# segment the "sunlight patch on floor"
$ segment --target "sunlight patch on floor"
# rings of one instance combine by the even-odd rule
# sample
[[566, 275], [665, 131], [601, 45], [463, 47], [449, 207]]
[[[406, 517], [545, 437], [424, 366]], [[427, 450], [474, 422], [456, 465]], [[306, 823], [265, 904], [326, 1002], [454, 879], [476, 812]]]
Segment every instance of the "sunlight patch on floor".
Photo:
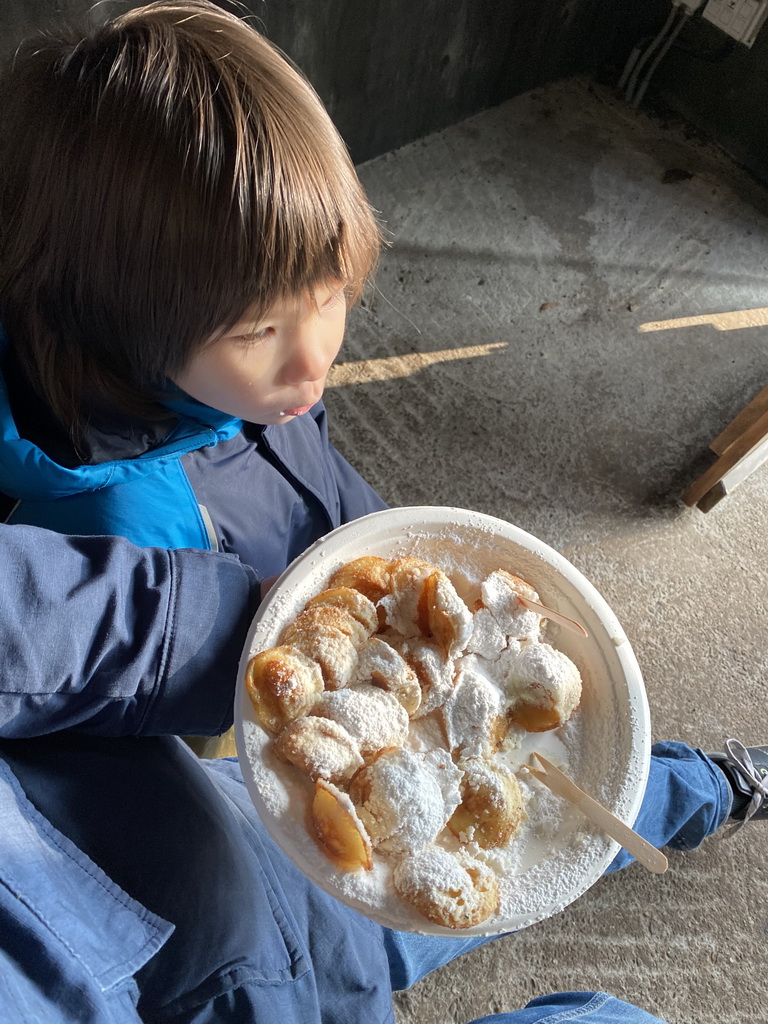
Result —
[[756, 308], [729, 312], [705, 314], [644, 323], [639, 325], [638, 330], [642, 332], [649, 332], [701, 325], [710, 325], [721, 331], [768, 325], [768, 307]]
[[332, 367], [327, 382], [327, 387], [339, 387], [353, 384], [396, 379], [410, 376], [415, 373], [432, 365], [457, 360], [481, 357], [493, 354], [506, 348], [506, 342], [455, 348], [429, 352], [416, 352], [395, 356], [337, 364]]

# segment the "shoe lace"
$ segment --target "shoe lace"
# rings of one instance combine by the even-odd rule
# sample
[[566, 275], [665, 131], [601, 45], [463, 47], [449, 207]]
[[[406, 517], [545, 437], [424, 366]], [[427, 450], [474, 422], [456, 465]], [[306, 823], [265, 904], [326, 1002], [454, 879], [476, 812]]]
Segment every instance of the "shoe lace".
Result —
[[761, 808], [768, 799], [768, 786], [764, 777], [758, 772], [746, 747], [738, 739], [728, 739], [725, 743], [725, 751], [728, 765], [749, 785], [752, 791], [752, 796], [743, 819], [736, 823], [730, 831], [730, 835], [742, 828]]

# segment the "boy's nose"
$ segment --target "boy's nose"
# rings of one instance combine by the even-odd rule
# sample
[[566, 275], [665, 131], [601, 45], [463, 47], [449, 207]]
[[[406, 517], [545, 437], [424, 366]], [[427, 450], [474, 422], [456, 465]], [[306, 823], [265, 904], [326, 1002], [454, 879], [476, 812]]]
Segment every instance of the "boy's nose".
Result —
[[295, 385], [322, 379], [328, 371], [332, 360], [317, 337], [304, 336], [296, 341], [283, 373], [286, 384]]

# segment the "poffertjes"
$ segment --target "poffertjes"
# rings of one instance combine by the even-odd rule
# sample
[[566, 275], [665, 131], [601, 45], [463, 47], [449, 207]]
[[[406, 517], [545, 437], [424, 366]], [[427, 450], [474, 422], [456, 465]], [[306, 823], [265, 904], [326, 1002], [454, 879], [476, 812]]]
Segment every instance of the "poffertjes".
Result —
[[447, 571], [411, 555], [391, 560], [366, 555], [336, 569], [326, 589], [313, 596], [281, 633], [279, 646], [256, 654], [249, 663], [245, 683], [258, 720], [272, 737], [275, 755], [312, 786], [310, 822], [315, 839], [335, 868], [343, 872], [369, 871], [378, 857], [388, 865], [391, 889], [419, 914], [449, 929], [464, 929], [481, 923], [496, 912], [499, 900], [498, 880], [486, 853], [511, 844], [526, 813], [520, 783], [502, 759], [511, 727], [537, 731], [560, 728], [580, 705], [582, 677], [568, 657], [540, 639], [546, 620], [524, 602], [541, 602], [529, 583], [501, 568], [482, 581], [472, 610], [461, 597]]

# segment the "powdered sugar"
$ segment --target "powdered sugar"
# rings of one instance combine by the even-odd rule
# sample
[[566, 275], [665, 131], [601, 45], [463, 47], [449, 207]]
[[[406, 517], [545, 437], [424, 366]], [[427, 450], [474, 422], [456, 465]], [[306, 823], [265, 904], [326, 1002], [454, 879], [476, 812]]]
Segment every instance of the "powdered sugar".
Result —
[[356, 741], [363, 755], [374, 753], [387, 747], [400, 746], [405, 742], [408, 734], [408, 716], [398, 701], [388, 693], [374, 686], [367, 685], [354, 689], [344, 689], [322, 693], [310, 710], [310, 715], [328, 718], [341, 724]]
[[465, 649], [469, 653], [476, 653], [486, 660], [495, 661], [506, 648], [509, 641], [506, 633], [490, 609], [481, 606], [475, 612], [473, 618], [473, 630]]
[[393, 873], [393, 884], [398, 893], [430, 920], [445, 923], [450, 927], [463, 929], [486, 919], [498, 903], [498, 882], [494, 872], [481, 862], [473, 859], [464, 852], [456, 856], [438, 847], [431, 847], [404, 857], [397, 863]]
[[311, 779], [323, 778], [333, 782], [349, 779], [364, 764], [358, 743], [341, 724], [329, 719], [305, 715], [289, 723], [275, 739], [275, 752], [280, 759], [295, 766]]
[[497, 629], [502, 636], [519, 640], [528, 639], [535, 640], [539, 638], [542, 625], [542, 618], [540, 614], [529, 610], [522, 601], [526, 596], [538, 602], [540, 597], [534, 589], [518, 577], [503, 570], [497, 570], [490, 574], [481, 584], [481, 596], [482, 606], [486, 608], [495, 622]]
[[458, 786], [462, 774], [449, 759], [436, 760], [429, 754], [414, 753], [406, 748], [385, 752], [355, 777], [351, 794], [375, 848], [390, 854], [402, 854], [420, 850], [432, 844], [443, 829], [460, 800]]
[[581, 696], [581, 679], [574, 663], [562, 653], [546, 643], [525, 642], [514, 651], [506, 651], [500, 666], [508, 693], [518, 695], [523, 699], [527, 697], [534, 703], [544, 701], [550, 702], [553, 707], [563, 718], [567, 719], [579, 703]]
[[398, 646], [406, 660], [415, 672], [421, 688], [421, 703], [414, 714], [414, 718], [422, 718], [443, 705], [450, 695], [454, 686], [454, 665], [452, 659], [448, 658], [433, 644], [419, 638], [407, 639], [389, 638], [390, 642]]
[[405, 637], [419, 637], [423, 631], [420, 622], [420, 604], [424, 582], [434, 570], [430, 564], [411, 557], [407, 557], [397, 561], [391, 575], [392, 591], [384, 596], [379, 603], [385, 613], [387, 625], [396, 632]]
[[441, 572], [434, 575], [430, 581], [432, 585], [429, 589], [431, 606], [428, 618], [433, 636], [438, 637], [447, 656], [454, 656], [464, 651], [473, 631], [473, 620], [471, 612], [456, 591], [448, 577]]
[[373, 636], [359, 651], [355, 677], [357, 685], [369, 682], [384, 689], [397, 699], [409, 716], [414, 714], [418, 709], [422, 699], [421, 690], [417, 676], [398, 651], [383, 640]]
[[488, 756], [493, 752], [503, 710], [501, 693], [496, 685], [483, 673], [469, 666], [459, 669], [455, 688], [443, 707], [442, 712], [449, 749], [458, 756]]

